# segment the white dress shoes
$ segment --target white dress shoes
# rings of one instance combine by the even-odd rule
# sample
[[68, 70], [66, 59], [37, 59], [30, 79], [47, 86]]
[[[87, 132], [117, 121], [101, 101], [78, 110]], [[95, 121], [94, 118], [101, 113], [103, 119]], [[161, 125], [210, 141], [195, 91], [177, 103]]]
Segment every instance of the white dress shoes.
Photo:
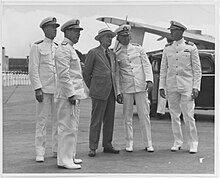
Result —
[[44, 156], [36, 156], [36, 162], [44, 162]]
[[181, 149], [181, 146], [173, 145], [175, 146], [171, 147], [171, 151], [174, 152], [175, 152]]
[[[80, 159], [75, 159], [73, 158], [74, 163], [77, 164], [81, 164], [82, 162], [82, 160]], [[57, 158], [57, 152], [53, 152], [53, 158]]]
[[149, 152], [154, 152], [154, 150], [153, 146], [149, 146], [151, 147], [146, 147], [145, 150]]
[[80, 159], [73, 159], [74, 163], [77, 164], [81, 164], [83, 161]]
[[73, 163], [72, 164], [64, 165], [58, 165], [57, 164], [58, 168], [69, 169], [81, 169], [81, 165]]
[[197, 153], [198, 149], [197, 151], [197, 148], [190, 148], [189, 152], [190, 154], [194, 154]]
[[126, 152], [133, 152], [133, 148], [131, 147], [127, 147], [125, 148]]

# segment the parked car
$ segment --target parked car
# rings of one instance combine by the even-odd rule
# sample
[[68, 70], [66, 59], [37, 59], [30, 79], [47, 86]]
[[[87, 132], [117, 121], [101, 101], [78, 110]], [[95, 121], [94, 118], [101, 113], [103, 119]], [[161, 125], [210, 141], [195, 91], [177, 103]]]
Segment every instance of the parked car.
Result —
[[[213, 50], [199, 50], [199, 54], [201, 63], [202, 71], [202, 76], [201, 87], [199, 95], [195, 102], [196, 109], [200, 109], [207, 110], [214, 109], [215, 88], [215, 51]], [[158, 91], [159, 83], [160, 67], [162, 56], [162, 54], [163, 50], [160, 50], [156, 51], [147, 53], [148, 57], [151, 62], [153, 71], [154, 79], [154, 87], [152, 92], [149, 98], [150, 98], [151, 102], [151, 115], [152, 115], [156, 114], [157, 106]]]

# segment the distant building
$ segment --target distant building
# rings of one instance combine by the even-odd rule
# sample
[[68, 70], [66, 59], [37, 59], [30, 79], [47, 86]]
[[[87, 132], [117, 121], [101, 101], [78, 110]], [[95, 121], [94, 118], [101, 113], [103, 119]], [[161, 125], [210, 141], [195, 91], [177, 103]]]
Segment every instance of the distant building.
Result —
[[28, 72], [28, 57], [26, 58], [9, 58], [9, 71], [17, 71]]
[[2, 71], [13, 71], [28, 72], [28, 68], [29, 56], [26, 57], [28, 58], [9, 58], [9, 57], [4, 54], [6, 54], [5, 49], [5, 47], [2, 47]]

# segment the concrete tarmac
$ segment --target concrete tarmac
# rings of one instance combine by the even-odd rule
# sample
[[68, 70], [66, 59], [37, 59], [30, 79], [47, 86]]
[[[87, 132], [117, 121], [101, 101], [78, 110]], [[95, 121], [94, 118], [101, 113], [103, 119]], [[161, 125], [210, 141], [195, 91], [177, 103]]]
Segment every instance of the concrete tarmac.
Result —
[[[125, 140], [124, 123], [122, 113], [122, 105], [116, 104], [115, 123], [113, 141], [113, 147], [121, 150], [119, 154], [115, 154], [103, 153], [103, 149], [101, 145], [102, 135], [101, 135], [96, 157], [92, 158], [88, 156], [89, 149], [88, 142], [91, 107], [91, 99], [81, 100], [80, 124], [79, 127], [77, 150], [76, 157], [83, 159], [82, 169], [76, 170], [59, 169], [56, 165], [56, 158], [52, 158], [51, 139], [51, 121], [47, 121], [47, 138], [45, 162], [41, 163], [35, 162], [35, 150], [34, 146], [35, 128], [35, 102], [34, 93], [30, 86], [14, 86], [12, 87], [3, 87], [3, 117], [2, 121], [3, 127], [3, 158], [2, 160], [3, 164], [2, 171], [4, 177], [15, 175], [28, 175], [31, 177], [48, 176], [55, 177], [67, 176], [76, 177], [91, 177], [114, 176], [130, 177], [143, 176], [153, 177], [157, 176], [161, 177], [174, 176], [188, 177], [189, 175], [207, 177], [212, 176], [216, 176], [215, 155], [215, 125], [213, 111], [211, 115], [196, 115], [196, 121], [199, 139], [199, 148], [197, 154], [189, 154], [189, 148], [185, 141], [181, 150], [177, 152], [171, 152], [170, 149], [173, 142], [173, 138], [171, 130], [171, 122], [169, 116], [162, 120], [152, 117], [151, 120], [153, 147], [154, 145], [155, 152], [151, 153], [145, 151], [141, 139], [138, 117], [135, 108], [134, 111], [133, 125], [134, 135], [134, 150], [131, 154], [125, 151]], [[184, 133], [184, 123], [182, 123], [183, 135]]]

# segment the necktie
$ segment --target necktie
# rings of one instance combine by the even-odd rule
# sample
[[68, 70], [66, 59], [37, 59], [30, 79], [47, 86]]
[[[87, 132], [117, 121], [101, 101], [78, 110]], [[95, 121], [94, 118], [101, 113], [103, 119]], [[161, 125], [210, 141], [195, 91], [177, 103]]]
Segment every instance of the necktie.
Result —
[[107, 48], [105, 52], [106, 54], [106, 56], [109, 62], [109, 63], [111, 67], [111, 62], [109, 54]]

